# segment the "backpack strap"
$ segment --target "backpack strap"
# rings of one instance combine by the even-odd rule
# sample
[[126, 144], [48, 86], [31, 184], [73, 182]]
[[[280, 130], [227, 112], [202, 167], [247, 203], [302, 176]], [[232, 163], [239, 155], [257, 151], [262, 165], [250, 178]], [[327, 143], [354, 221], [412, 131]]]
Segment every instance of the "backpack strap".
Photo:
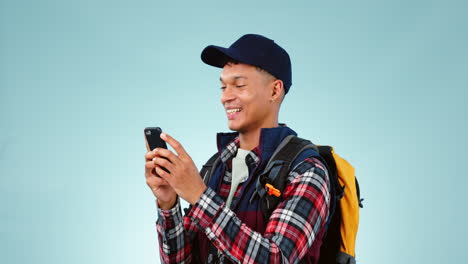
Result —
[[250, 199], [251, 202], [258, 194], [262, 203], [264, 218], [267, 222], [269, 218], [274, 210], [282, 199], [282, 193], [285, 188], [287, 177], [292, 166], [300, 154], [309, 149], [312, 150], [316, 157], [319, 158], [318, 149], [311, 141], [300, 138], [293, 135], [289, 135], [283, 140], [277, 148], [268, 162], [263, 172], [259, 176], [256, 184], [256, 188]]
[[[215, 153], [203, 166], [199, 173], [205, 184], [208, 186], [210, 180], [218, 163], [219, 163], [220, 159], [219, 153]], [[185, 215], [187, 215], [190, 210], [191, 210], [192, 206], [191, 204], [189, 207], [184, 209]]]
[[329, 170], [329, 175], [331, 186], [333, 187], [331, 191], [335, 195], [335, 199], [338, 200], [342, 198], [344, 194], [344, 186], [341, 186], [338, 180], [337, 169], [336, 163], [332, 153], [333, 149], [331, 146], [318, 146], [319, 153], [322, 158], [324, 159]]
[[202, 168], [200, 171], [200, 174], [206, 185], [208, 185], [213, 175], [215, 170], [221, 159], [220, 160], [220, 156], [218, 152], [216, 152], [207, 162]]
[[[217, 164], [219, 163], [220, 159], [219, 153], [218, 152], [213, 155], [212, 156], [203, 166], [199, 173], [205, 184], [208, 185], [209, 182], [214, 172], [214, 169], [212, 168], [216, 168]], [[189, 212], [192, 206], [190, 204], [189, 208], [185, 208], [184, 210], [186, 215]]]

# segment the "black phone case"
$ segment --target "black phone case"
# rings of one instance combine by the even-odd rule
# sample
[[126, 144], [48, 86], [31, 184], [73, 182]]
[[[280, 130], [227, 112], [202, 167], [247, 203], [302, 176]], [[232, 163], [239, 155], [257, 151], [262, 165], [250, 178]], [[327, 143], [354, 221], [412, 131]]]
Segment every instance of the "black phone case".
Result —
[[167, 149], [167, 145], [165, 141], [163, 141], [160, 137], [161, 132], [162, 134], [162, 130], [158, 127], [148, 127], [144, 129], [145, 136], [147, 141], [150, 148], [150, 150], [154, 150], [156, 148], [163, 148]]
[[[167, 145], [165, 141], [164, 141], [159, 137], [162, 132], [161, 128], [157, 127], [148, 127], [144, 129], [145, 136], [151, 151], [155, 149], [156, 148], [163, 148], [167, 149]], [[168, 173], [170, 173], [166, 168], [162, 167], [161, 168]]]

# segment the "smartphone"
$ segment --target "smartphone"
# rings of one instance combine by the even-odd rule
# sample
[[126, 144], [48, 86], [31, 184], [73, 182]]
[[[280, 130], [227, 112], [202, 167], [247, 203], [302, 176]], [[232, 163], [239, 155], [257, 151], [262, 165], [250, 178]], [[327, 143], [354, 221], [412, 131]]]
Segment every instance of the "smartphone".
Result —
[[164, 141], [159, 137], [162, 132], [161, 128], [157, 127], [145, 127], [144, 132], [150, 151], [154, 150], [156, 148], [163, 148], [167, 149], [167, 145], [165, 141]]
[[[167, 145], [165, 141], [160, 138], [160, 135], [162, 132], [161, 128], [157, 127], [146, 127], [144, 130], [144, 135], [145, 133], [146, 140], [150, 149], [150, 151], [154, 150], [156, 148], [162, 148], [167, 149]], [[162, 167], [160, 167], [164, 170], [169, 173], [170, 173], [166, 168]]]

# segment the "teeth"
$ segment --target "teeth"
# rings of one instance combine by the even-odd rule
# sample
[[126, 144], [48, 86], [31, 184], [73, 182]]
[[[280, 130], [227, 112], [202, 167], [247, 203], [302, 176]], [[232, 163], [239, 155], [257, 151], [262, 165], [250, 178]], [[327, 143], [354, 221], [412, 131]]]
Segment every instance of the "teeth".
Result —
[[239, 112], [242, 110], [240, 109], [229, 109], [228, 111], [227, 109], [227, 113], [232, 113]]

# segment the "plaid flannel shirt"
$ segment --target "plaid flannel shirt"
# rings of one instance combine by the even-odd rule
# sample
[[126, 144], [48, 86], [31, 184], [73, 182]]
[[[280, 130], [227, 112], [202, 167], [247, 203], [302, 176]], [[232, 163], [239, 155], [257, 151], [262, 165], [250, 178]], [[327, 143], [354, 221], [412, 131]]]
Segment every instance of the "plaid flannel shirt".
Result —
[[[300, 162], [288, 175], [286, 188], [283, 192], [284, 199], [273, 212], [266, 226], [266, 231], [262, 234], [243, 224], [233, 211], [225, 206], [225, 201], [229, 193], [231, 172], [227, 169], [218, 193], [208, 187], [199, 200], [191, 209], [187, 215], [183, 217], [179, 202], [171, 210], [163, 210], [158, 207], [158, 219], [156, 223], [160, 248], [161, 262], [166, 263], [191, 263], [193, 247], [191, 241], [196, 238], [196, 232], [204, 232], [208, 238], [216, 247], [221, 254], [219, 263], [296, 263], [305, 256], [312, 245], [317, 234], [324, 226], [328, 217], [330, 200], [328, 173], [323, 164], [317, 159], [312, 157]], [[227, 162], [234, 157], [239, 146], [238, 137], [224, 149], [221, 155], [223, 162]], [[246, 158], [249, 169], [256, 166], [259, 162], [258, 149], [253, 149]], [[235, 193], [232, 208], [242, 186], [242, 182]], [[212, 263], [213, 256], [209, 256], [206, 263]]]

